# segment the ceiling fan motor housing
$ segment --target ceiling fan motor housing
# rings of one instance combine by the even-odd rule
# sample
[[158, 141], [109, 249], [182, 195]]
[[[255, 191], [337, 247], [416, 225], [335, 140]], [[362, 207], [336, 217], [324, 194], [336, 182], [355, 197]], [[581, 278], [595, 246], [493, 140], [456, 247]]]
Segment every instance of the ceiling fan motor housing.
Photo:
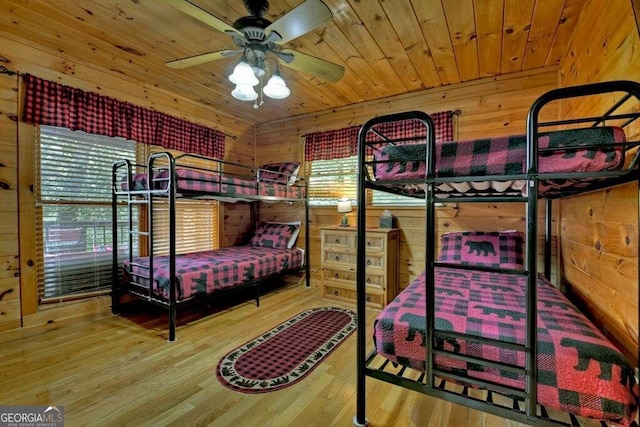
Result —
[[260, 17], [252, 16], [248, 16], [240, 18], [233, 23], [233, 27], [242, 32], [249, 41], [263, 41], [265, 38], [265, 28], [271, 25], [271, 21]]

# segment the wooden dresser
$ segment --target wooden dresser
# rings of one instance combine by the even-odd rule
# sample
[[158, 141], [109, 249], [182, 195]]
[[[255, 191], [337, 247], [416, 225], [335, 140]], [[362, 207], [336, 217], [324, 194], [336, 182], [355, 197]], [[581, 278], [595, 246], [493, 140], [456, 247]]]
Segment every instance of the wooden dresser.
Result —
[[[322, 295], [327, 297], [356, 303], [356, 281], [357, 237], [356, 228], [346, 227], [321, 227]], [[368, 305], [376, 307], [383, 307], [395, 297], [398, 291], [398, 264], [399, 242], [399, 229], [369, 228], [366, 234], [366, 277], [367, 287], [366, 300]]]

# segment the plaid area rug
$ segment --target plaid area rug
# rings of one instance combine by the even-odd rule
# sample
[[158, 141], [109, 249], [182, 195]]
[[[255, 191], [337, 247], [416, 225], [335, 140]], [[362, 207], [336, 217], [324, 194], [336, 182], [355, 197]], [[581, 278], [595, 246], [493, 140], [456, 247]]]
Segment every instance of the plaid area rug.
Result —
[[223, 357], [217, 365], [217, 378], [225, 387], [244, 393], [262, 393], [278, 390], [297, 383], [309, 374], [356, 329], [356, 314], [350, 310], [334, 307], [319, 307], [302, 312], [241, 346], [236, 348]]

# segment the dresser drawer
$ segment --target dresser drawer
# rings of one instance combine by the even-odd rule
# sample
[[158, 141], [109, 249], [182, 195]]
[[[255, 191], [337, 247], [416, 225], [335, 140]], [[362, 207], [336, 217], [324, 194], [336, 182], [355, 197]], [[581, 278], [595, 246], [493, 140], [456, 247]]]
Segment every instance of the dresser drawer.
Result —
[[368, 235], [366, 236], [365, 245], [368, 251], [369, 250], [384, 250], [385, 246], [386, 236], [376, 235]]
[[323, 247], [346, 248], [344, 249], [352, 248], [356, 248], [356, 234], [349, 232], [331, 231], [323, 232]]
[[365, 258], [365, 266], [368, 268], [374, 267], [377, 268], [383, 268], [384, 264], [384, 256], [382, 255], [371, 255], [367, 254]]
[[[323, 278], [326, 280], [342, 280], [351, 282], [355, 284], [357, 277], [355, 269], [341, 270], [342, 269], [329, 268], [325, 267], [323, 270]], [[380, 288], [384, 288], [384, 280], [383, 276], [371, 274], [365, 274], [365, 281], [368, 286], [372, 286]]]
[[[323, 288], [323, 296], [329, 297], [351, 302], [355, 302], [357, 297], [357, 292], [353, 289], [344, 288], [330, 284], [326, 284]], [[372, 291], [373, 292], [366, 291], [366, 300], [367, 304], [378, 307], [383, 307], [383, 294]]]
[[354, 269], [355, 269], [357, 260], [357, 254], [339, 251], [329, 250], [331, 249], [325, 249], [324, 254], [324, 258], [323, 262], [331, 264], [342, 264], [347, 265]]

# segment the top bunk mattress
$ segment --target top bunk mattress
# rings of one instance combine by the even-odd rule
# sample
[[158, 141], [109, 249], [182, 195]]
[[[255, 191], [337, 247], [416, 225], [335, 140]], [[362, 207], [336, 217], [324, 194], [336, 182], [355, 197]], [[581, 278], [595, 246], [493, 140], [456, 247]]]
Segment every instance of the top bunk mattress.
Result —
[[[471, 182], [446, 182], [437, 185], [437, 196], [462, 195], [522, 194], [524, 187], [524, 179], [511, 179], [489, 180], [491, 176], [522, 174], [526, 172], [527, 145], [525, 135], [510, 136], [460, 141], [451, 141], [436, 144], [436, 177], [479, 177]], [[538, 173], [564, 173], [609, 171], [620, 170], [625, 162], [623, 146], [612, 146], [612, 144], [625, 142], [625, 133], [620, 127], [597, 127], [560, 131], [540, 134], [538, 141], [539, 149], [587, 146], [597, 144], [603, 147], [552, 151], [539, 151]], [[417, 195], [424, 192], [424, 185], [418, 181], [425, 178], [426, 144], [398, 144], [383, 146], [374, 151], [374, 176], [376, 181], [385, 181], [382, 186], [394, 188], [407, 195]], [[585, 178], [575, 179], [540, 180], [540, 194], [572, 186], [582, 187], [587, 186], [594, 180]], [[404, 181], [396, 184], [392, 181]]]
[[[217, 172], [202, 171], [185, 168], [176, 167], [176, 192], [181, 193], [216, 194], [232, 198], [234, 197], [251, 196], [293, 198], [305, 198], [304, 186], [298, 185], [267, 180], [259, 180], [255, 178], [235, 176]], [[167, 188], [169, 177], [169, 171], [165, 169], [156, 172], [153, 177], [154, 182], [152, 186], [154, 190], [162, 190]], [[132, 191], [148, 190], [148, 178], [146, 172], [132, 175]], [[128, 191], [128, 185], [125, 179], [121, 186], [124, 191]]]

